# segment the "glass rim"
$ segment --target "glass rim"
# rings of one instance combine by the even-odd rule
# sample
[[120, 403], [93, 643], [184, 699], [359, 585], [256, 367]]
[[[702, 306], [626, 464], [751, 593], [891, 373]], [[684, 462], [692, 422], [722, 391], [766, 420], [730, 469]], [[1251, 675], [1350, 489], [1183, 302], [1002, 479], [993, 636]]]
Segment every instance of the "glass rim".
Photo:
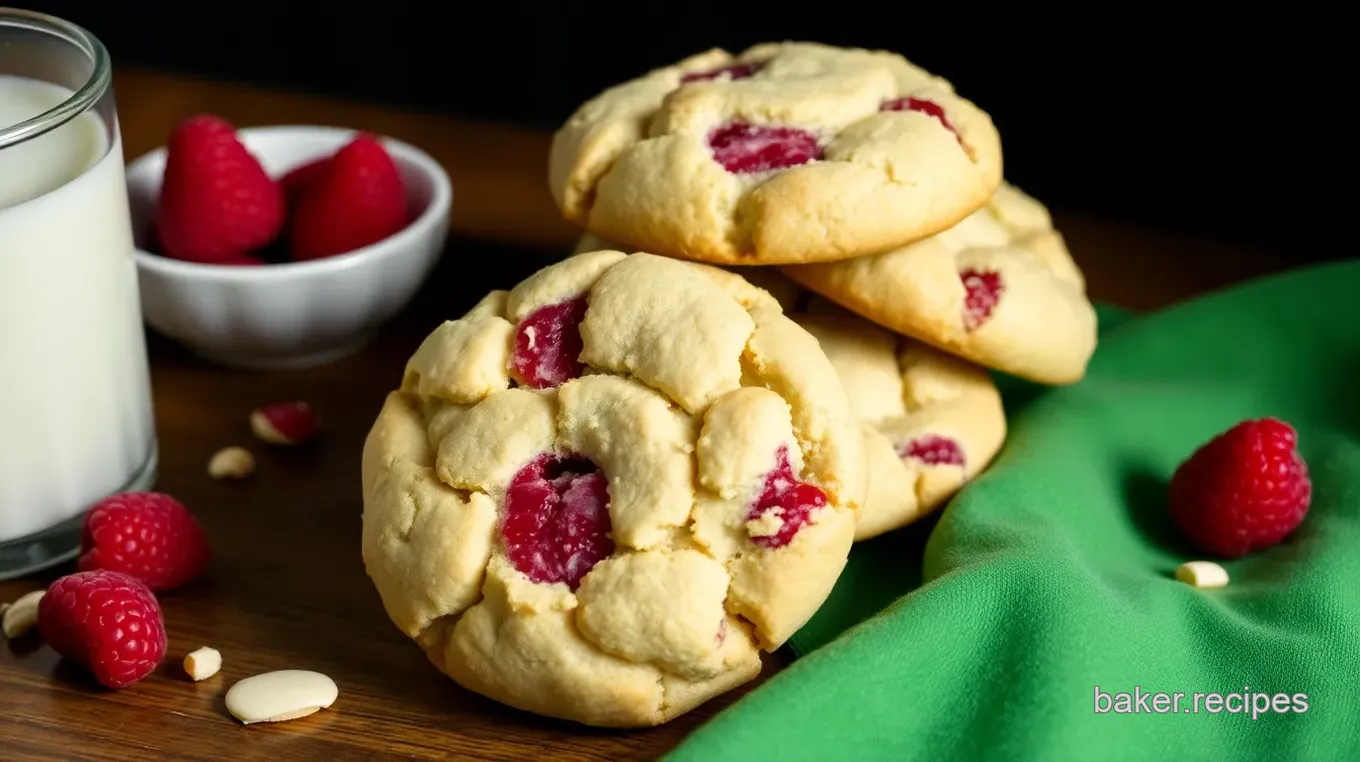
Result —
[[108, 52], [100, 40], [81, 26], [57, 17], [37, 12], [0, 6], [0, 32], [9, 29], [22, 29], [46, 34], [66, 41], [89, 56], [93, 64], [92, 72], [84, 85], [63, 102], [44, 112], [14, 125], [0, 125], [0, 149], [21, 143], [52, 131], [93, 108], [111, 87], [111, 66]]

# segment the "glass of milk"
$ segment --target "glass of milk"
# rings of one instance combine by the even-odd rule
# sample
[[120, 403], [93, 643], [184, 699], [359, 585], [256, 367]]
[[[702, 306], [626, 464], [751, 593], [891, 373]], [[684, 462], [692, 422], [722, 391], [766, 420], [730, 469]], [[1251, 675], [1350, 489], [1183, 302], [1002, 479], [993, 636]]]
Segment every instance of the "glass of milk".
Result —
[[107, 50], [92, 34], [69, 22], [28, 11], [0, 8], [0, 580], [65, 561], [78, 553], [83, 514], [95, 502], [117, 492], [150, 488], [155, 476], [157, 451], [121, 143]]

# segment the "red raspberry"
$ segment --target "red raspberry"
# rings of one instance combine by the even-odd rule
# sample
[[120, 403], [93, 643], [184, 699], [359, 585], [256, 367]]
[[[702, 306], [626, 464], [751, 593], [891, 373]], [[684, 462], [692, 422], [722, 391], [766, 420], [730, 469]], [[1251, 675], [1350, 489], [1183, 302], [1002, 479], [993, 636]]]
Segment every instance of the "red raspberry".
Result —
[[973, 331], [980, 327], [989, 320], [994, 309], [1005, 292], [1005, 287], [998, 272], [969, 268], [960, 272], [960, 278], [965, 289], [965, 299], [963, 319], [966, 330]]
[[376, 137], [362, 133], [339, 151], [319, 168], [302, 167], [288, 180], [290, 188], [301, 185], [291, 228], [291, 248], [294, 259], [309, 260], [346, 253], [375, 243], [402, 230], [411, 221], [404, 184], [396, 164]]
[[38, 604], [38, 628], [43, 638], [58, 654], [88, 668], [99, 683], [113, 689], [127, 687], [152, 672], [165, 655], [167, 640], [161, 609], [153, 593], [144, 584], [125, 574], [101, 570], [76, 573], [54, 580]]
[[926, 435], [910, 441], [897, 448], [898, 456], [903, 459], [914, 459], [928, 465], [952, 465], [961, 467], [965, 466], [965, 457], [962, 449], [958, 442], [951, 438], [938, 435]]
[[510, 364], [514, 377], [526, 386], [537, 389], [549, 389], [580, 376], [585, 366], [578, 360], [583, 348], [580, 325], [588, 308], [587, 300], [583, 297], [577, 298], [539, 308], [525, 318], [517, 328]]
[[763, 62], [732, 65], [704, 71], [692, 72], [681, 77], [681, 84], [714, 80], [726, 75], [732, 81], [749, 78], [765, 67]]
[[153, 590], [167, 590], [187, 584], [201, 575], [210, 559], [210, 549], [205, 533], [190, 512], [179, 501], [165, 494], [152, 492], [130, 492], [115, 495], [99, 502], [86, 514], [78, 567], [82, 571], [105, 570], [125, 573], [143, 582]]
[[304, 192], [322, 178], [330, 168], [331, 156], [324, 156], [293, 168], [279, 179], [279, 184], [288, 202], [293, 205], [300, 199]]
[[822, 150], [815, 135], [807, 131], [790, 127], [759, 126], [736, 121], [714, 129], [708, 136], [708, 142], [714, 159], [729, 172], [736, 174], [758, 173], [794, 167], [823, 158]]
[[168, 141], [166, 163], [158, 206], [156, 229], [163, 253], [170, 257], [204, 263], [247, 264], [246, 254], [267, 246], [281, 233], [285, 219], [285, 204], [281, 190], [238, 139], [232, 126], [218, 117], [203, 115], [188, 119], [177, 128]]
[[316, 412], [308, 403], [300, 401], [291, 401], [270, 404], [253, 410], [249, 417], [249, 423], [253, 433], [262, 440], [271, 444], [293, 446], [303, 445], [313, 440], [320, 433], [321, 421]]
[[564, 581], [574, 591], [586, 574], [598, 563], [612, 554], [615, 547], [609, 536], [611, 524], [607, 508], [609, 501], [607, 479], [594, 463], [578, 456], [548, 453], [538, 456], [516, 474], [508, 487], [502, 533], [510, 559], [517, 569], [536, 582], [550, 584]]
[[825, 493], [818, 487], [798, 480], [792, 469], [786, 446], [781, 445], [776, 453], [776, 466], [766, 474], [762, 490], [748, 510], [747, 520], [755, 520], [772, 510], [781, 521], [779, 530], [773, 535], [752, 537], [752, 542], [765, 548], [780, 548], [790, 543], [801, 529], [809, 522], [812, 512], [825, 506], [828, 502]]
[[1177, 468], [1169, 487], [1169, 501], [1172, 520], [1196, 546], [1222, 557], [1235, 558], [1279, 543], [1298, 527], [1308, 512], [1312, 491], [1307, 466], [1297, 451], [1297, 433], [1288, 423], [1272, 418], [1244, 421], [1208, 442]]
[[955, 135], [962, 145], [962, 139], [956, 128], [948, 118], [941, 106], [931, 100], [913, 97], [904, 97], [882, 103], [880, 111], [912, 111], [921, 113], [934, 118]]

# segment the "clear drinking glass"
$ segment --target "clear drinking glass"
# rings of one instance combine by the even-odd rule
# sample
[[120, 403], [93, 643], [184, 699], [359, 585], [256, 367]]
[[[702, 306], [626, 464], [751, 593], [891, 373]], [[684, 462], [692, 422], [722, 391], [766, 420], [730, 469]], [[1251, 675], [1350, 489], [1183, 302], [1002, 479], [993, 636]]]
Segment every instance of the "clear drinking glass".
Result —
[[154, 482], [157, 452], [122, 152], [107, 50], [93, 35], [72, 23], [33, 12], [0, 7], [0, 580], [70, 559], [79, 550], [81, 518], [91, 504], [115, 492], [147, 488]]

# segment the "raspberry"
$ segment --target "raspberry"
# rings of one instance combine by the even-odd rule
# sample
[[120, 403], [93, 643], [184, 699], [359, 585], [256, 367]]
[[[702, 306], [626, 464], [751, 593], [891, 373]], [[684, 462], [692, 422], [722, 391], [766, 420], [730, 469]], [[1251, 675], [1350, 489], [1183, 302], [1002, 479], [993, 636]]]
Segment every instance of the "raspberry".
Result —
[[1297, 452], [1297, 433], [1289, 424], [1274, 418], [1243, 421], [1204, 445], [1176, 469], [1169, 487], [1169, 507], [1174, 524], [1199, 548], [1226, 558], [1234, 558], [1278, 544], [1295, 530], [1305, 518], [1310, 505], [1312, 488], [1306, 463]]
[[609, 536], [611, 524], [607, 508], [609, 500], [606, 478], [595, 464], [581, 456], [546, 453], [533, 460], [516, 474], [508, 487], [502, 533], [509, 558], [515, 567], [536, 583], [564, 582], [574, 591], [584, 576], [599, 562], [613, 553], [614, 545]]
[[963, 319], [967, 331], [976, 330], [990, 318], [992, 312], [1004, 293], [1004, 286], [998, 272], [973, 269], [966, 269], [959, 274], [966, 291]]
[[187, 584], [200, 576], [208, 564], [211, 554], [205, 533], [185, 506], [169, 495], [152, 492], [130, 492], [112, 496], [97, 503], [86, 515], [78, 566], [81, 571], [104, 570], [122, 572], [145, 583], [151, 590], [167, 590]]
[[708, 81], [720, 78], [724, 75], [728, 76], [729, 80], [737, 80], [749, 78], [759, 71], [764, 67], [764, 63], [745, 63], [727, 66], [705, 71], [693, 72], [682, 76], [681, 83], [685, 84], [693, 82]]
[[156, 231], [163, 254], [174, 258], [204, 263], [257, 264], [245, 256], [268, 245], [281, 233], [285, 220], [285, 205], [282, 191], [238, 139], [233, 126], [216, 117], [204, 115], [185, 120], [169, 138], [162, 186], [158, 201]]
[[957, 442], [951, 438], [935, 435], [927, 435], [910, 441], [898, 448], [898, 456], [903, 459], [916, 459], [928, 465], [951, 465], [963, 467], [965, 463], [963, 451]]
[[710, 133], [708, 140], [714, 159], [729, 172], [736, 174], [750, 174], [798, 166], [822, 158], [822, 150], [815, 135], [807, 131], [786, 127], [764, 127], [738, 122], [717, 128]]
[[325, 156], [295, 167], [279, 179], [279, 184], [289, 204], [295, 204], [309, 188], [316, 184], [318, 180], [324, 177], [331, 165], [331, 157]]
[[307, 402], [291, 401], [266, 405], [251, 412], [249, 422], [253, 433], [263, 441], [277, 445], [296, 446], [305, 444], [313, 440], [320, 431], [321, 422], [316, 412]]
[[511, 370], [517, 381], [532, 388], [541, 389], [553, 388], [568, 380], [579, 377], [585, 366], [578, 359], [583, 347], [580, 326], [588, 307], [586, 299], [582, 297], [539, 308], [523, 320], [517, 327], [511, 361]]
[[882, 103], [880, 111], [915, 111], [933, 117], [951, 132], [962, 144], [962, 139], [955, 127], [947, 117], [942, 107], [933, 101], [912, 97], [904, 97]]
[[346, 253], [378, 242], [402, 230], [411, 221], [403, 180], [396, 164], [378, 139], [371, 135], [361, 134], [317, 167], [305, 165], [286, 178], [290, 190], [298, 194], [290, 234], [291, 251], [295, 260], [309, 260]]
[[118, 572], [99, 570], [75, 573], [58, 579], [51, 584], [39, 603], [38, 626], [44, 640], [60, 655], [88, 668], [98, 682], [107, 687], [117, 689], [131, 685], [153, 671], [166, 653], [167, 640], [161, 609], [153, 593], [138, 580]]
[[781, 521], [780, 529], [773, 535], [751, 537], [754, 543], [769, 548], [778, 548], [787, 545], [808, 521], [811, 513], [827, 504], [826, 495], [821, 489], [813, 485], [798, 481], [792, 471], [786, 446], [781, 446], [776, 454], [776, 465], [766, 476], [762, 490], [750, 508], [747, 519], [754, 520], [772, 510]]

